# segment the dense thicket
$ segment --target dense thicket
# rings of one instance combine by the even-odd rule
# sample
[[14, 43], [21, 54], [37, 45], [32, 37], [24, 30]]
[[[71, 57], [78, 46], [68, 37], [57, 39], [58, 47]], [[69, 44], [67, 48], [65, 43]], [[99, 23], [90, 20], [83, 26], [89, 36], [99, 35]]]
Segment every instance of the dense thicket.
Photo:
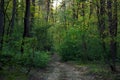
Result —
[[116, 71], [115, 66], [117, 61], [118, 63], [119, 61], [119, 49], [120, 51], [118, 44], [119, 46], [119, 9], [118, 11], [119, 5], [119, 1], [115, 0], [116, 1], [108, 0], [96, 0], [98, 1], [92, 0], [86, 1], [76, 0], [67, 1], [69, 0], [63, 0], [62, 4], [61, 4], [60, 8], [57, 9], [57, 14], [59, 14], [57, 18], [60, 20], [56, 21], [55, 28], [53, 31], [55, 34], [53, 34], [54, 44], [55, 49], [58, 50], [63, 60], [67, 61], [72, 60], [91, 61], [102, 61], [109, 65], [110, 66], [112, 71]]

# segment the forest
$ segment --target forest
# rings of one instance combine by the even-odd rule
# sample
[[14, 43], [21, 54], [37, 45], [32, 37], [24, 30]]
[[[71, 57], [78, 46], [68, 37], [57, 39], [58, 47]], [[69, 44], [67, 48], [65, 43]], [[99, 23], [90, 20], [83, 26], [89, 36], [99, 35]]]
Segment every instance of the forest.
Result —
[[0, 80], [120, 80], [120, 12], [120, 0], [0, 0]]

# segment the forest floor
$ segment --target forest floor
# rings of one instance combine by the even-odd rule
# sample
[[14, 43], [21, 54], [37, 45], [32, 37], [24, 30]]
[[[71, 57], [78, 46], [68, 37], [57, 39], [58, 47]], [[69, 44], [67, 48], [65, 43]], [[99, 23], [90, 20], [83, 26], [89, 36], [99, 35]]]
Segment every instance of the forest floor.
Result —
[[79, 64], [79, 66], [66, 62], [61, 62], [58, 56], [56, 55], [55, 54], [52, 58], [52, 60], [49, 65], [48, 68], [47, 68], [44, 70], [40, 69], [36, 70], [32, 70], [30, 73], [29, 80], [113, 80], [109, 78], [106, 79], [102, 79], [104, 78], [100, 75], [92, 74], [88, 72], [90, 71], [89, 68], [86, 66], [80, 66]]
[[120, 80], [120, 73], [114, 74], [110, 72], [109, 68], [105, 65], [104, 64], [102, 65], [98, 63], [90, 64], [92, 63], [86, 64], [82, 64], [78, 62], [64, 62], [60, 61], [60, 57], [58, 55], [54, 54], [52, 57], [52, 58], [50, 62], [46, 68], [44, 69], [39, 69], [41, 68], [36, 69], [36, 68], [34, 69], [32, 68], [29, 74], [29, 75], [25, 73], [26, 69], [25, 68], [17, 67], [18, 68], [11, 70], [11, 68], [9, 72], [9, 70], [0, 71], [0, 80]]

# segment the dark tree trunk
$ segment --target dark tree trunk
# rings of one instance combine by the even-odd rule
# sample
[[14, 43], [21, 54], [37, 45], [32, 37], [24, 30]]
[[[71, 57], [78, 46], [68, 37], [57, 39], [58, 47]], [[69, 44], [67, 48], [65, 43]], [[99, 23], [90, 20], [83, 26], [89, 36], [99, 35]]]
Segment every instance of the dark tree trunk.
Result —
[[24, 50], [23, 45], [24, 47], [24, 41], [25, 37], [29, 37], [30, 35], [30, 0], [26, 0], [26, 7], [24, 19], [24, 26], [23, 39], [21, 47], [21, 53], [24, 53]]
[[[31, 33], [32, 31], [32, 29], [34, 25], [34, 21], [35, 9], [35, 0], [32, 0], [32, 7], [31, 16], [31, 20], [30, 29]], [[30, 36], [32, 36], [32, 33], [31, 34], [30, 32]]]
[[66, 4], [65, 0], [63, 0], [63, 5], [64, 17], [64, 23], [65, 29], [67, 32], [67, 24], [66, 11]]
[[82, 3], [82, 15], [84, 18], [85, 14], [84, 7], [85, 7], [84, 3]]
[[92, 0], [90, 0], [90, 12], [89, 17], [90, 19], [93, 12], [93, 7]]
[[78, 20], [79, 8], [79, 1], [77, 1], [73, 0], [72, 3], [72, 13], [73, 21], [73, 25], [74, 25], [76, 20]]
[[106, 53], [106, 45], [104, 41], [105, 37], [106, 39], [105, 29], [105, 25], [106, 27], [105, 22], [105, 0], [100, 0], [100, 13], [99, 20], [100, 18], [99, 26], [99, 30], [100, 36], [102, 40], [102, 45], [104, 53], [105, 55]]
[[16, 0], [13, 0], [13, 7], [12, 12], [12, 16], [10, 24], [10, 32], [8, 33], [12, 34], [13, 32], [15, 19], [16, 11], [17, 4]]
[[76, 19], [76, 15], [75, 4], [75, 0], [73, 0], [72, 5], [73, 9], [72, 7], [73, 15], [73, 19], [75, 20]]
[[80, 4], [79, 0], [78, 2], [77, 0], [77, 6], [76, 17], [77, 21], [79, 17], [79, 16]]
[[[106, 45], [104, 41], [104, 40], [106, 37], [106, 33], [105, 32], [106, 28], [105, 21], [105, 15], [106, 17], [105, 12], [105, 1], [107, 0], [100, 0], [100, 5], [99, 4], [99, 2], [97, 0], [97, 5], [98, 5], [99, 5], [100, 6], [98, 6], [97, 7], [97, 11], [98, 23], [98, 29], [101, 40], [101, 44], [103, 49], [103, 53], [106, 54], [107, 53], [106, 50]], [[105, 57], [105, 56], [104, 55], [104, 57]]]
[[[5, 27], [4, 28], [5, 24], [4, 26], [5, 22], [4, 7], [4, 0], [0, 0], [0, 56], [2, 54], [3, 42], [4, 33], [4, 29]], [[2, 63], [0, 61], [0, 71], [2, 68]]]
[[50, 8], [50, 0], [46, 0], [46, 22], [50, 21], [49, 20], [49, 16]]
[[0, 55], [2, 52], [3, 43], [4, 31], [4, 24], [5, 20], [4, 9], [4, 0], [0, 0]]
[[[85, 53], [84, 59], [87, 59], [88, 55], [87, 54], [87, 43], [85, 37], [85, 32], [82, 36], [82, 43], [83, 49], [84, 55]], [[85, 26], [85, 3], [83, 1], [82, 6], [82, 12], [83, 22], [83, 26]]]
[[104, 39], [105, 37], [104, 30], [105, 32], [105, 0], [100, 0], [100, 14], [99, 18], [100, 16], [99, 29], [100, 33], [100, 37]]
[[29, 32], [30, 32], [29, 28], [30, 30], [30, 0], [26, 0], [26, 7], [24, 19], [24, 30], [23, 39], [25, 37], [29, 37], [30, 36]]
[[51, 22], [54, 23], [54, 15], [53, 4], [53, 0], [51, 0], [50, 9], [50, 14]]
[[108, 16], [108, 23], [110, 24], [108, 24], [111, 41], [110, 39], [110, 51], [109, 49], [110, 54], [111, 58], [110, 56], [111, 60], [109, 60], [113, 62], [110, 62], [110, 66], [112, 71], [116, 72], [116, 63], [117, 49], [117, 41], [115, 39], [117, 36], [117, 28], [118, 24], [117, 13], [117, 0], [111, 1], [113, 0], [108, 0], [107, 2]]

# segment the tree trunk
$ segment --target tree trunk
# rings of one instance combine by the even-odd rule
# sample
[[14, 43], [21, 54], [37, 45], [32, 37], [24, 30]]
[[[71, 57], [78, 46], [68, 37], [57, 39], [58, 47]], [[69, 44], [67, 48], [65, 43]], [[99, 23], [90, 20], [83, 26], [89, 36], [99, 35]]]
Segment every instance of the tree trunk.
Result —
[[93, 0], [89, 0], [90, 2], [90, 9], [89, 18], [91, 18], [91, 16], [93, 13], [93, 3], [92, 5]]
[[[86, 60], [88, 56], [87, 53], [87, 43], [85, 38], [85, 34], [86, 33], [82, 34], [82, 41], [83, 51], [85, 55], [84, 56], [84, 60]], [[83, 22], [83, 26], [85, 26], [85, 3], [83, 1], [81, 5], [83, 6], [81, 6], [82, 8], [82, 12]]]
[[49, 17], [50, 5], [50, 0], [46, 0], [46, 19], [45, 17], [46, 21], [47, 23], [49, 21]]
[[66, 11], [66, 4], [65, 0], [63, 0], [63, 5], [64, 17], [64, 23], [65, 29], [67, 32], [67, 24]]
[[29, 31], [30, 27], [30, 0], [26, 0], [26, 7], [24, 19], [24, 30], [23, 39], [25, 37], [29, 37], [30, 35], [29, 36], [30, 29]]
[[[0, 56], [2, 54], [3, 42], [4, 33], [4, 29], [5, 27], [4, 28], [5, 24], [4, 26], [5, 22], [4, 7], [4, 0], [0, 0]], [[2, 68], [2, 63], [0, 61], [0, 71]]]
[[[32, 7], [31, 16], [31, 20], [30, 29], [31, 33], [32, 31], [32, 29], [34, 25], [34, 21], [35, 9], [35, 0], [32, 0]], [[31, 34], [30, 32], [30, 36], [32, 36], [32, 33]]]
[[24, 19], [24, 26], [23, 39], [21, 47], [21, 53], [24, 53], [24, 47], [23, 49], [24, 43], [24, 41], [25, 37], [29, 37], [30, 36], [29, 32], [30, 34], [30, 0], [26, 0], [26, 7]]
[[5, 20], [4, 9], [4, 0], [0, 0], [0, 55], [2, 52], [3, 43], [4, 31], [4, 24]]
[[13, 7], [12, 12], [12, 16], [10, 24], [10, 32], [8, 33], [12, 34], [13, 33], [14, 25], [15, 18], [16, 12], [17, 3], [16, 0], [13, 0]]
[[110, 66], [112, 71], [116, 72], [116, 63], [117, 49], [117, 41], [115, 39], [117, 36], [117, 28], [118, 24], [117, 13], [117, 0], [111, 1], [113, 0], [108, 0], [107, 2], [108, 16], [108, 23], [110, 24], [108, 24], [110, 36], [111, 40], [110, 38], [110, 51], [109, 49], [110, 54], [111, 58], [110, 56], [111, 60], [109, 60], [113, 62], [110, 62]]
[[76, 15], [75, 4], [75, 0], [73, 0], [72, 3], [72, 9], [73, 13], [72, 11], [73, 15], [73, 19], [75, 20], [76, 19]]
[[[101, 44], [103, 49], [103, 53], [106, 54], [107, 53], [106, 50], [106, 45], [104, 40], [106, 37], [106, 33], [105, 32], [106, 28], [105, 21], [105, 15], [106, 17], [105, 12], [105, 1], [107, 0], [100, 0], [100, 6], [98, 1], [97, 0], [97, 4], [98, 5], [97, 8], [97, 12], [98, 24], [98, 29], [101, 40]], [[104, 57], [105, 57], [105, 56], [104, 55]]]

